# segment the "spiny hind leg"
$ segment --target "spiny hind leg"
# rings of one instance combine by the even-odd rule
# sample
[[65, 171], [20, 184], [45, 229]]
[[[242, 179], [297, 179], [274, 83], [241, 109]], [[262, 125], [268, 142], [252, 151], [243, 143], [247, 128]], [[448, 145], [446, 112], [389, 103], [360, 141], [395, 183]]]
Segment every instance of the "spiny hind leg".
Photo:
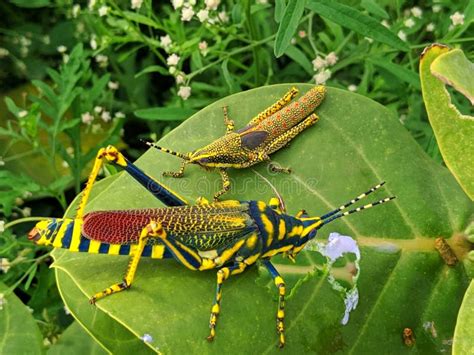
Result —
[[112, 285], [101, 292], [95, 294], [89, 301], [91, 304], [95, 304], [96, 301], [112, 294], [122, 291], [131, 287], [143, 250], [149, 237], [158, 237], [162, 238], [166, 236], [166, 234], [159, 222], [151, 221], [142, 230], [140, 234], [138, 243], [133, 250], [123, 281]]
[[266, 109], [260, 113], [250, 121], [248, 125], [251, 125], [256, 124], [278, 111], [289, 103], [290, 103], [293, 98], [297, 95], [299, 91], [296, 87], [292, 87], [284, 96], [271, 106]]
[[212, 341], [214, 339], [216, 332], [215, 330], [217, 322], [217, 318], [220, 312], [220, 304], [222, 297], [222, 285], [227, 278], [231, 275], [235, 275], [243, 272], [247, 265], [243, 262], [237, 262], [232, 265], [228, 267], [224, 267], [217, 271], [217, 282], [215, 299], [211, 311], [210, 321], [209, 322], [210, 334], [207, 338], [208, 341]]
[[284, 301], [285, 295], [285, 282], [271, 262], [268, 260], [263, 260], [263, 263], [266, 267], [270, 273], [274, 281], [275, 285], [278, 289], [279, 295], [278, 308], [277, 313], [276, 326], [277, 332], [279, 336], [279, 347], [281, 348], [285, 345], [284, 328], [284, 315], [285, 299]]
[[270, 154], [278, 150], [286, 145], [294, 138], [300, 133], [307, 128], [312, 126], [319, 120], [319, 116], [313, 113], [304, 120], [297, 125], [293, 127], [289, 130], [276, 138], [265, 147], [266, 154]]
[[228, 108], [229, 107], [226, 106], [222, 107], [224, 116], [224, 122], [226, 126], [226, 134], [232, 133], [234, 131], [235, 127], [234, 121], [229, 118], [228, 113]]
[[214, 194], [214, 200], [217, 201], [218, 201], [219, 197], [224, 194], [230, 190], [230, 185], [231, 185], [229, 177], [226, 171], [227, 170], [222, 168], [218, 170], [221, 176], [223, 186], [221, 190]]
[[188, 163], [188, 161], [182, 161], [180, 168], [177, 172], [167, 171], [162, 173], [163, 176], [169, 177], [180, 178], [184, 176], [184, 170]]

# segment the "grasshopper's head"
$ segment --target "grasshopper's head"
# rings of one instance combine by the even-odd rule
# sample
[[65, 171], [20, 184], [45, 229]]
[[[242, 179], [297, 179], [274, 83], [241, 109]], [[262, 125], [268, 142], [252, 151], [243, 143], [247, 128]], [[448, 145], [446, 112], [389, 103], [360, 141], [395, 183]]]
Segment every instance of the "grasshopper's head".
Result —
[[36, 245], [51, 245], [54, 241], [55, 237], [59, 230], [65, 219], [52, 218], [50, 219], [44, 220], [37, 223], [34, 228], [30, 231], [28, 235], [28, 239], [33, 241]]

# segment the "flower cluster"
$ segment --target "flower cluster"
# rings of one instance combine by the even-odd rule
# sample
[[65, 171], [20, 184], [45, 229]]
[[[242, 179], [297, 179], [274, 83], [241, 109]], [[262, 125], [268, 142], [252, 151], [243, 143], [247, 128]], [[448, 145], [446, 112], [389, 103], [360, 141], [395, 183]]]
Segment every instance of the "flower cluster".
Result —
[[318, 55], [312, 62], [313, 68], [316, 73], [313, 78], [317, 84], [324, 84], [331, 76], [331, 71], [326, 67], [332, 66], [336, 64], [338, 60], [338, 58], [335, 52], [331, 52], [324, 58]]
[[[96, 106], [92, 113], [88, 112], [83, 113], [81, 116], [82, 123], [86, 125], [92, 125], [92, 133], [96, 133], [100, 132], [102, 127], [100, 123], [92, 124], [95, 120], [100, 120], [106, 124], [114, 119], [120, 119], [125, 117], [125, 114], [119, 111], [114, 113], [113, 118], [110, 111], [107, 111], [104, 107], [100, 106]], [[108, 83], [109, 89], [114, 90], [118, 89], [118, 83], [112, 81]]]

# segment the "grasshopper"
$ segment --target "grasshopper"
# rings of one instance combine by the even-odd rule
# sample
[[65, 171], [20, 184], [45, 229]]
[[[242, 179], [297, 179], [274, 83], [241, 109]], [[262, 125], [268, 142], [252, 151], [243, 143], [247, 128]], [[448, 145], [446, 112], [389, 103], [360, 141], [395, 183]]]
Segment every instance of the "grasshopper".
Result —
[[[230, 181], [227, 172], [227, 168], [246, 168], [263, 161], [270, 161], [270, 155], [286, 145], [303, 130], [315, 124], [320, 119], [313, 111], [318, 107], [325, 97], [326, 90], [324, 86], [315, 86], [302, 96], [298, 101], [290, 102], [298, 94], [298, 89], [293, 87], [279, 100], [252, 119], [244, 128], [235, 131], [234, 122], [228, 116], [227, 107], [224, 107], [224, 122], [227, 128], [225, 135], [206, 146], [188, 153], [181, 153], [159, 146], [154, 143], [147, 142], [148, 145], [162, 151], [184, 159], [178, 172], [164, 172], [163, 175], [178, 178], [183, 177], [186, 164], [196, 164], [207, 169], [217, 169], [221, 176], [223, 188], [214, 195], [214, 201], [230, 189]], [[273, 171], [289, 172], [289, 169], [281, 169], [271, 165]]]
[[[343, 205], [321, 216], [310, 217], [303, 209], [294, 216], [285, 213], [283, 202], [278, 198], [272, 198], [269, 203], [254, 200], [246, 201], [229, 200], [211, 203], [201, 198], [197, 205], [189, 205], [185, 199], [145, 173], [129, 161], [112, 145], [99, 151], [93, 168], [81, 198], [75, 218], [53, 218], [38, 222], [28, 235], [29, 239], [41, 245], [49, 245], [78, 252], [101, 253], [116, 255], [129, 255], [130, 259], [123, 280], [97, 293], [89, 299], [92, 304], [105, 297], [131, 287], [141, 257], [164, 258], [173, 258], [190, 270], [203, 270], [218, 269], [215, 299], [211, 309], [209, 342], [215, 338], [217, 319], [221, 309], [222, 285], [230, 276], [242, 273], [245, 269], [259, 261], [268, 269], [278, 290], [277, 329], [280, 347], [284, 347], [284, 313], [285, 282], [270, 260], [274, 255], [283, 254], [293, 260], [309, 241], [315, 237], [318, 230], [332, 221], [392, 200], [395, 197], [388, 197], [355, 209], [343, 211], [348, 207], [381, 187], [381, 183]], [[93, 184], [101, 167], [104, 162], [110, 162], [122, 168], [168, 207], [136, 210], [96, 211], [83, 214]]]

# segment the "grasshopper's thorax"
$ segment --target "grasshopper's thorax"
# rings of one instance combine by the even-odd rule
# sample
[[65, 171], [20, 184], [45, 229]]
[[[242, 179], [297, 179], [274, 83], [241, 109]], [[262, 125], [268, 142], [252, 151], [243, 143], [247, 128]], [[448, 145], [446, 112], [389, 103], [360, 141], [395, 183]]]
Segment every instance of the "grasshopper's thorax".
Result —
[[190, 163], [198, 164], [205, 167], [222, 168], [241, 168], [246, 166], [250, 163], [256, 163], [258, 160], [258, 155], [249, 151], [242, 147], [241, 139], [239, 133], [229, 133], [206, 146], [197, 150], [190, 154]]
[[261, 257], [270, 257], [277, 254], [283, 253], [294, 257], [300, 251], [309, 240], [315, 237], [317, 229], [323, 224], [319, 217], [311, 218], [304, 214], [300, 217], [296, 217], [283, 213], [273, 208], [261, 201], [255, 201], [250, 207], [251, 215], [254, 218], [259, 229], [260, 236], [262, 240], [263, 248]]
[[66, 218], [62, 219], [58, 218], [51, 218], [37, 223], [35, 227], [28, 233], [28, 238], [33, 241], [38, 245], [51, 245], [54, 247], [60, 248], [69, 247], [63, 244], [66, 240], [65, 236], [72, 235], [76, 232], [76, 234], [80, 235], [82, 224], [82, 219], [75, 219]]

